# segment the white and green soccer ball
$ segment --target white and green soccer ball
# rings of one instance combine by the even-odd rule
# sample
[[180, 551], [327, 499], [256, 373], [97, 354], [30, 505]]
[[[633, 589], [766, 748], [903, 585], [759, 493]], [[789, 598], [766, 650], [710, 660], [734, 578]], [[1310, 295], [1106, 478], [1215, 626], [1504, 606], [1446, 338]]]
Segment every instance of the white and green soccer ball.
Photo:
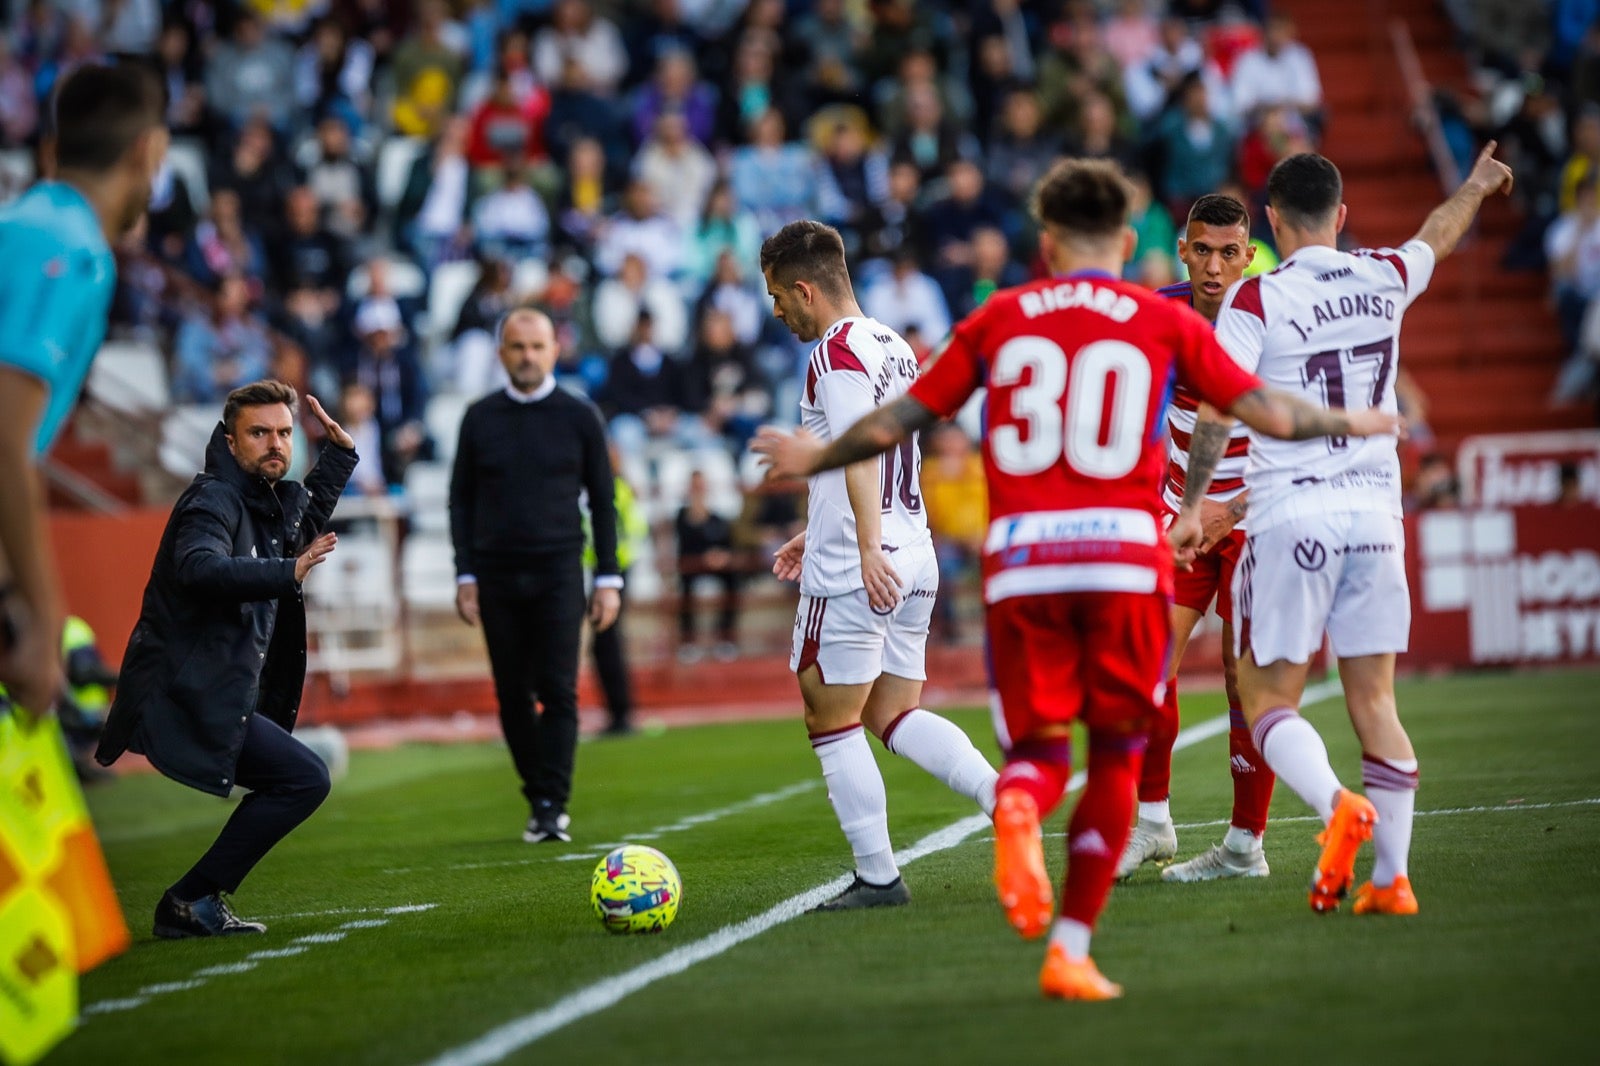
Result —
[[611, 933], [653, 933], [662, 931], [673, 921], [678, 911], [682, 894], [681, 878], [673, 863], [661, 852], [648, 846], [626, 845], [609, 852], [596, 866], [591, 883], [591, 899], [596, 915]]

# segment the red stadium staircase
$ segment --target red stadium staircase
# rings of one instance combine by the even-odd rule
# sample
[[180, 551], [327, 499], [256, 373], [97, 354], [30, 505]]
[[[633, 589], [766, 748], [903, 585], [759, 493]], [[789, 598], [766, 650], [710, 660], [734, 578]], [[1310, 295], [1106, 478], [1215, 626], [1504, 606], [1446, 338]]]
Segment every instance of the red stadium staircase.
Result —
[[[1402, 341], [1403, 361], [1430, 400], [1428, 418], [1443, 451], [1452, 452], [1463, 437], [1476, 434], [1588, 426], [1593, 422], [1583, 408], [1550, 409], [1546, 400], [1565, 353], [1555, 318], [1546, 303], [1547, 281], [1542, 273], [1502, 271], [1499, 258], [1523, 221], [1504, 198], [1498, 198], [1485, 207], [1475, 234], [1438, 270], [1429, 292], [1406, 317]], [[1346, 185], [1350, 234], [1363, 246], [1395, 245], [1412, 236], [1443, 193], [1424, 138], [1411, 123], [1410, 95], [1391, 28], [1398, 19], [1408, 31], [1427, 83], [1462, 90], [1467, 84], [1467, 63], [1455, 44], [1454, 29], [1436, 0], [1282, 0], [1279, 6], [1295, 18], [1301, 38], [1316, 56], [1329, 112], [1323, 151], [1341, 168]]]

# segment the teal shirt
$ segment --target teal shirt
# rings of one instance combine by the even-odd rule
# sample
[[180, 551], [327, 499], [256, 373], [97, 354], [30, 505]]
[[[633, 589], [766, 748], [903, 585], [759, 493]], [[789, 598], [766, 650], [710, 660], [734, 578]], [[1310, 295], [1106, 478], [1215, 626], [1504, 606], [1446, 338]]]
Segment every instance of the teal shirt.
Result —
[[36, 454], [49, 449], [74, 405], [94, 357], [103, 341], [116, 278], [115, 261], [95, 212], [83, 194], [68, 184], [47, 181], [36, 184], [12, 203], [0, 208], [0, 362], [39, 377], [47, 388], [47, 400], [35, 438]]

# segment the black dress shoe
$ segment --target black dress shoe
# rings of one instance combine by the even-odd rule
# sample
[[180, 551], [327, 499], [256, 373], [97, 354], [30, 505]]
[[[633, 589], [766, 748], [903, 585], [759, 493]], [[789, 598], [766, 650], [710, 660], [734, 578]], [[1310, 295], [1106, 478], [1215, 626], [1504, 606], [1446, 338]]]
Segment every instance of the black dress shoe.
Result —
[[170, 891], [164, 895], [155, 912], [153, 934], [158, 937], [169, 939], [250, 934], [264, 934], [267, 928], [264, 924], [238, 918], [220, 894], [213, 894], [192, 902], [179, 901]]

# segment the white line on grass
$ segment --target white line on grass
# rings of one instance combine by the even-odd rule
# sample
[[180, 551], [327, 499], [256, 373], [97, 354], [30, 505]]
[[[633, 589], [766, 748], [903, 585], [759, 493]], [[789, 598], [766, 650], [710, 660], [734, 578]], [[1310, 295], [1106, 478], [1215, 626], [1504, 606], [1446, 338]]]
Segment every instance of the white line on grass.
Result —
[[[679, 832], [735, 815], [769, 806], [814, 790], [822, 783], [816, 779], [809, 779], [770, 792], [762, 793], [732, 804], [705, 812], [685, 816], [674, 822], [657, 826], [642, 832], [629, 835], [629, 842], [656, 840], [665, 834]], [[566, 854], [558, 856], [455, 864], [441, 868], [452, 871], [465, 871], [522, 866], [555, 861], [576, 861], [582, 858], [596, 858], [605, 850], [591, 854]], [[394, 875], [416, 872], [420, 869], [434, 870], [439, 868], [402, 867], [384, 869], [383, 874]], [[623, 846], [624, 841], [592, 846], [606, 850]]]
[[437, 907], [438, 903], [425, 903], [394, 906], [372, 907], [348, 907], [309, 912], [300, 912], [262, 916], [260, 920], [266, 921], [362, 914], [380, 914], [391, 915], [427, 911]]
[[[1415, 811], [1414, 817], [1431, 817], [1491, 813], [1546, 810], [1600, 805], [1600, 797], [1567, 801], [1532, 803], [1509, 803], [1497, 805], [1471, 806]], [[1195, 829], [1219, 827], [1230, 824], [1227, 819], [1202, 822], [1176, 824], [1174, 829]], [[1320, 818], [1314, 815], [1273, 818], [1268, 826], [1290, 823], [1317, 822]]]
[[[487, 1066], [574, 1022], [608, 1008], [652, 984], [719, 955], [794, 918], [846, 888], [854, 876], [847, 874], [783, 901], [764, 912], [685, 945], [650, 962], [581, 989], [545, 1007], [504, 1024], [430, 1061], [428, 1066]], [[992, 822], [985, 816], [976, 813], [933, 833], [895, 855], [896, 862], [904, 866], [928, 855], [953, 848]], [[1225, 714], [1182, 730], [1174, 742], [1175, 752], [1227, 731], [1229, 718]], [[1339, 692], [1337, 681], [1327, 681], [1307, 688], [1301, 706], [1309, 706]], [[1072, 792], [1081, 787], [1086, 777], [1080, 772], [1073, 776], [1067, 788]]]

